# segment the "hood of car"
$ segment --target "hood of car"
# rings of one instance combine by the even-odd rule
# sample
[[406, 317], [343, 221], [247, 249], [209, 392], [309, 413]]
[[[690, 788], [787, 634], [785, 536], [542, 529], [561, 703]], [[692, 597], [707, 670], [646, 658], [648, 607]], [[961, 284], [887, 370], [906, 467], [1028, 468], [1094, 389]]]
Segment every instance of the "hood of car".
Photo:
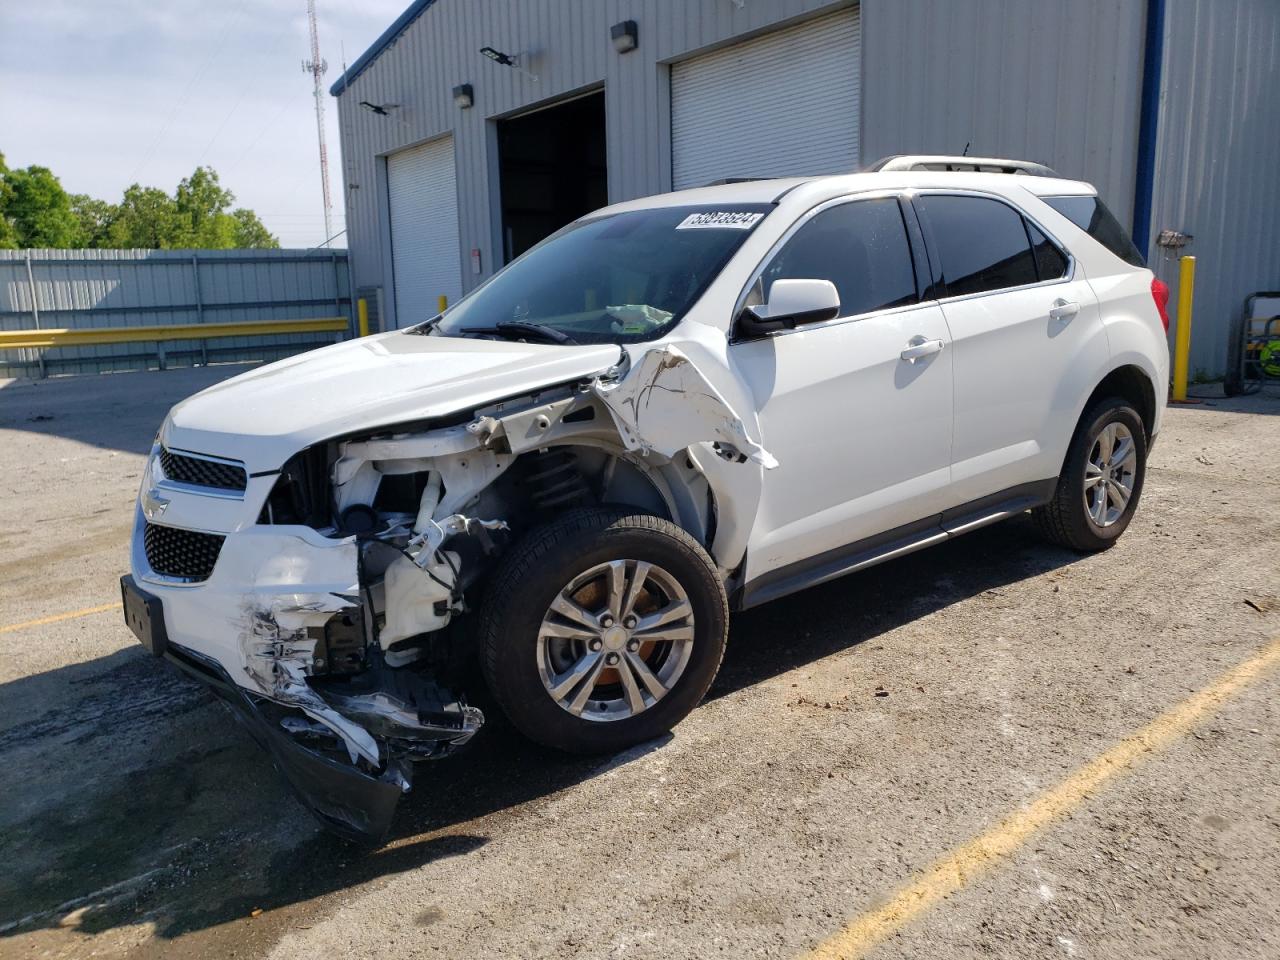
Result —
[[617, 345], [565, 346], [410, 334], [396, 331], [318, 349], [244, 373], [194, 395], [174, 407], [164, 427], [163, 441], [168, 447], [244, 460], [250, 470], [274, 470], [299, 449], [332, 437], [397, 423], [443, 416], [534, 390], [598, 373], [618, 363], [623, 353]]

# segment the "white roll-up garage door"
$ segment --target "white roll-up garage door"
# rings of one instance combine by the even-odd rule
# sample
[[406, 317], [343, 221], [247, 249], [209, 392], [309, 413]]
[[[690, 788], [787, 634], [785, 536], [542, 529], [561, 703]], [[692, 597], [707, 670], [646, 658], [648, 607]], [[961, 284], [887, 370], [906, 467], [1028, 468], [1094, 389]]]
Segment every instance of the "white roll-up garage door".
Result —
[[675, 189], [703, 185], [729, 177], [770, 177], [852, 172], [859, 163], [860, 27], [859, 10], [855, 7], [777, 31], [672, 65], [671, 74], [673, 181]]
[[388, 155], [387, 174], [396, 322], [400, 328], [428, 319], [436, 314], [439, 296], [444, 295], [453, 303], [462, 293], [457, 190], [453, 142], [450, 136]]

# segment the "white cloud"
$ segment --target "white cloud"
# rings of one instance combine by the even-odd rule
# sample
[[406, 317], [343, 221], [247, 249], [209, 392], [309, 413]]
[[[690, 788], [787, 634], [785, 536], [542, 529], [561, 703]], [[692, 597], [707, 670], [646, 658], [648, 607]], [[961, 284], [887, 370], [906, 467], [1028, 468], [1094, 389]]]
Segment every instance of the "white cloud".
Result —
[[[286, 246], [311, 246], [324, 239], [311, 78], [300, 69], [309, 54], [305, 0], [94, 0], [50, 0], [19, 4], [0, 0], [0, 149], [12, 167], [37, 163], [52, 168], [69, 190], [115, 200], [132, 181], [171, 189], [200, 163], [213, 166], [241, 204], [255, 209]], [[352, 61], [401, 13], [409, 0], [319, 0], [321, 53], [331, 64], [326, 86], [339, 75], [342, 46]], [[336, 228], [341, 229], [341, 173], [336, 102], [326, 96], [326, 124]]]

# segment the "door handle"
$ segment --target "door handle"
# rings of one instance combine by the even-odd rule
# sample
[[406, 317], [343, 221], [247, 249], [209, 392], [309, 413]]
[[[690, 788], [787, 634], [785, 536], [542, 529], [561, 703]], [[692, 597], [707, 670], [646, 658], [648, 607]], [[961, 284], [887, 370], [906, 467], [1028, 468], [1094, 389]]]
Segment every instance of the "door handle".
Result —
[[918, 335], [909, 340], [907, 348], [900, 353], [901, 359], [912, 363], [921, 358], [939, 353], [944, 348], [944, 341], [940, 339], [927, 339], [922, 336]]
[[1080, 304], [1077, 302], [1071, 302], [1059, 297], [1052, 304], [1048, 314], [1051, 319], [1056, 320], [1069, 320], [1078, 314], [1080, 309]]

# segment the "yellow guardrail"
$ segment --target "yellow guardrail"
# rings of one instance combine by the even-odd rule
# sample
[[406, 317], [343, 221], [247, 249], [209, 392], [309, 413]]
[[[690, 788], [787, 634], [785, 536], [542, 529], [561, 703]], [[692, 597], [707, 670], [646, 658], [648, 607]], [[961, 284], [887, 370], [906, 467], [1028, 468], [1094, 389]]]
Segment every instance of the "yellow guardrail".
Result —
[[0, 349], [45, 348], [100, 345], [135, 342], [158, 342], [184, 340], [202, 340], [216, 338], [328, 332], [347, 332], [350, 322], [345, 316], [296, 320], [228, 322], [72, 329], [34, 329], [14, 331], [0, 331]]

